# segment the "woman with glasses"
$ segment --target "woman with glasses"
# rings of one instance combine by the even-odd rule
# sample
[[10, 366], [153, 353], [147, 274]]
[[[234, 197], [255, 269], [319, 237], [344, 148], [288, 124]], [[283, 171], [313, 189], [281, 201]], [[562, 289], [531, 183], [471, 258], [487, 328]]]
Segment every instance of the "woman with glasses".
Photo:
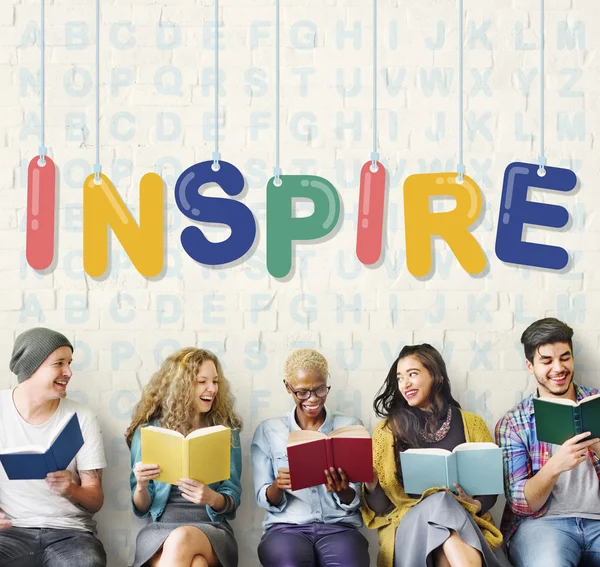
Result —
[[363, 485], [366, 504], [363, 508], [363, 516], [368, 527], [379, 531], [380, 550], [377, 567], [499, 567], [507, 564], [499, 548], [502, 538], [489, 513], [496, 500], [497, 496], [480, 496], [466, 494], [459, 485], [452, 487], [458, 492], [454, 494], [442, 487], [430, 489], [422, 495], [405, 494], [399, 459], [400, 452], [413, 448], [438, 448], [451, 450], [459, 444], [467, 442], [494, 442], [483, 419], [461, 409], [459, 403], [453, 398], [446, 366], [440, 353], [428, 343], [404, 347], [390, 369], [386, 379], [374, 403], [375, 414], [386, 419], [378, 424], [373, 434], [373, 455], [375, 470], [373, 482]]
[[265, 531], [258, 547], [258, 554], [262, 567], [369, 567], [368, 542], [358, 530], [362, 524], [360, 509], [360, 484], [349, 483], [343, 469], [324, 471], [328, 483], [292, 492], [287, 457], [287, 441], [290, 431], [299, 429], [312, 430], [328, 434], [341, 427], [361, 424], [361, 420], [326, 409], [325, 404], [330, 388], [326, 383], [329, 375], [327, 360], [314, 349], [297, 349], [289, 356], [285, 364], [283, 381], [287, 391], [293, 398], [295, 407], [288, 415], [263, 421], [255, 432], [251, 448], [253, 465], [255, 494], [259, 505], [266, 510], [263, 526]]

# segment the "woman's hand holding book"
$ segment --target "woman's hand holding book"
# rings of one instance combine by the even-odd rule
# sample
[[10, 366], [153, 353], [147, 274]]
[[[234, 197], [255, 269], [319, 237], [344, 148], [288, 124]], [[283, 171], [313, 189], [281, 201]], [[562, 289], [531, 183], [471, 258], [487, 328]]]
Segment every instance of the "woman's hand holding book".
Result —
[[147, 490], [149, 482], [159, 476], [160, 472], [160, 468], [155, 464], [142, 464], [142, 462], [137, 462], [133, 470], [137, 483], [137, 491]]

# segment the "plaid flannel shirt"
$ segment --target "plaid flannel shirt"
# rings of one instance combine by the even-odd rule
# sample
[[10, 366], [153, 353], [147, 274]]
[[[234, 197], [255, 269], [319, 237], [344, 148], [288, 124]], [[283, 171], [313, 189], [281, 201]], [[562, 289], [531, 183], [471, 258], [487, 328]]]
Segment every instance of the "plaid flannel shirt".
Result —
[[[525, 483], [537, 473], [548, 461], [552, 455], [551, 450], [551, 444], [538, 441], [536, 434], [533, 399], [538, 396], [537, 392], [526, 398], [502, 417], [496, 426], [495, 434], [496, 442], [502, 449], [506, 503], [501, 524], [501, 529], [506, 544], [522, 520], [526, 518], [537, 518], [544, 515], [547, 511], [552, 494], [544, 505], [538, 512], [534, 512], [527, 503], [524, 492]], [[576, 396], [577, 401], [600, 392], [597, 390], [588, 388], [575, 384]], [[589, 451], [598, 477], [600, 482], [600, 460], [593, 452]]]

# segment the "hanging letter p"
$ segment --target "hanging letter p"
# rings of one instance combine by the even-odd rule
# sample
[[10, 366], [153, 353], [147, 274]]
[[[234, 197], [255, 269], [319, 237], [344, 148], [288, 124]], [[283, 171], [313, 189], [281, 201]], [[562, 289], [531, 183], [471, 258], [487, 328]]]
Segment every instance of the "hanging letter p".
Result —
[[[267, 269], [273, 277], [282, 278], [288, 275], [292, 268], [293, 242], [314, 240], [324, 237], [334, 229], [338, 221], [340, 212], [340, 201], [337, 191], [330, 182], [318, 176], [282, 175], [280, 187], [275, 185], [275, 178], [270, 179], [267, 186]], [[294, 199], [303, 199], [312, 201], [315, 209], [309, 217], [293, 217]]]
[[[414, 277], [424, 277], [430, 272], [432, 264], [432, 236], [439, 236], [445, 240], [463, 268], [470, 274], [480, 273], [486, 266], [486, 258], [480, 246], [468, 229], [477, 219], [481, 210], [482, 202], [481, 192], [475, 181], [466, 175], [462, 184], [457, 182], [457, 174], [453, 172], [440, 173], [412, 175], [406, 179], [404, 186], [405, 227], [406, 237], [406, 251], [408, 270]], [[430, 210], [430, 197], [451, 196], [456, 200], [456, 206], [452, 211], [434, 212]]]
[[148, 173], [143, 176], [140, 183], [139, 214], [140, 222], [138, 226], [120, 196], [109, 179], [103, 174], [99, 185], [94, 182], [94, 174], [89, 175], [84, 183], [83, 208], [84, 241], [83, 260], [85, 273], [93, 277], [101, 277], [108, 267], [109, 227], [111, 227], [139, 273], [146, 277], [157, 276], [163, 268], [164, 200], [163, 182], [160, 176], [154, 173]]

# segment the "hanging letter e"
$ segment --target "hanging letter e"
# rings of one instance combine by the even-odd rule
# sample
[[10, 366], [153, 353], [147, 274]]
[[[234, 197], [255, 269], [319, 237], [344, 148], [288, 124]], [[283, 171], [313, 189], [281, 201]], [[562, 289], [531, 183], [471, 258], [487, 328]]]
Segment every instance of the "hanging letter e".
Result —
[[[482, 205], [481, 191], [473, 179], [465, 175], [463, 183], [457, 183], [457, 172], [445, 172], [443, 173], [421, 174], [409, 176], [404, 183], [404, 197], [407, 264], [409, 272], [416, 277], [424, 277], [430, 272], [432, 265], [432, 236], [439, 236], [445, 240], [463, 268], [470, 274], [478, 274], [486, 267], [487, 261], [482, 249], [468, 229], [478, 218]], [[430, 211], [430, 197], [452, 196], [456, 202], [456, 207], [452, 211], [434, 212]]]
[[538, 175], [539, 165], [519, 162], [513, 162], [507, 166], [504, 177], [501, 204], [496, 241], [496, 254], [500, 260], [510, 263], [557, 270], [565, 268], [569, 260], [567, 251], [561, 247], [522, 241], [524, 224], [554, 228], [563, 228], [570, 218], [567, 209], [558, 205], [528, 201], [527, 197], [529, 188], [533, 187], [555, 191], [568, 192], [575, 188], [577, 181], [575, 173], [569, 169], [545, 166], [545, 176]]
[[[322, 238], [333, 230], [338, 222], [340, 211], [340, 202], [338, 193], [332, 184], [321, 176], [282, 175], [280, 186], [275, 185], [275, 177], [270, 179], [267, 186], [267, 269], [273, 277], [282, 278], [288, 275], [292, 268], [293, 245], [295, 241], [307, 241]], [[313, 213], [307, 217], [293, 217], [294, 199], [312, 200], [314, 207]]]

